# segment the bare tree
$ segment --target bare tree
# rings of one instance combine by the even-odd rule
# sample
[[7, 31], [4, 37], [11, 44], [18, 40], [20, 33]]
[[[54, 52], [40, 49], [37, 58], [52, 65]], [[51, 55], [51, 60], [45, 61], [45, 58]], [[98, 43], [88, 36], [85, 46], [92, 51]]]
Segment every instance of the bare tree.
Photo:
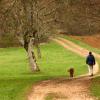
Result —
[[2, 16], [2, 19], [5, 19], [5, 21], [1, 21], [1, 23], [5, 26], [1, 29], [5, 32], [3, 33], [6, 34], [6, 32], [10, 33], [12, 32], [16, 34], [16, 36], [19, 40], [22, 45], [25, 49], [28, 55], [29, 61], [31, 68], [32, 71], [38, 71], [40, 70], [37, 64], [37, 61], [35, 56], [33, 47], [37, 47], [38, 58], [39, 57], [41, 57], [41, 54], [39, 44], [39, 39], [41, 39], [41, 36], [47, 35], [51, 32], [52, 32], [53, 27], [55, 27], [55, 23], [58, 23], [55, 21], [57, 16], [58, 5], [56, 4], [56, 0], [23, 0], [13, 0], [15, 1], [9, 0], [2, 1], [4, 0], [2, 0], [1, 5], [4, 3], [4, 5], [5, 3], [7, 8], [6, 9], [3, 5], [2, 8], [4, 10], [0, 10], [3, 12], [0, 12], [0, 16]]

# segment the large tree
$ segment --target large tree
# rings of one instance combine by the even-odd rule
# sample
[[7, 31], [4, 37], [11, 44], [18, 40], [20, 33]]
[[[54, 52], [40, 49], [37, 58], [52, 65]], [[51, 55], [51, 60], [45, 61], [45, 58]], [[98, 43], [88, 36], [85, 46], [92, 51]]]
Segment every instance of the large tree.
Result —
[[40, 70], [36, 62], [36, 60], [33, 47], [37, 47], [38, 57], [42, 57], [41, 56], [39, 45], [40, 42], [39, 41], [42, 37], [47, 36], [48, 36], [50, 32], [53, 32], [53, 28], [56, 28], [58, 22], [57, 19], [59, 19], [58, 16], [58, 8], [60, 7], [59, 4], [60, 4], [59, 0], [1, 0], [0, 3], [0, 18], [1, 16], [0, 23], [0, 28], [1, 26], [0, 34], [5, 34], [10, 33], [8, 34], [14, 33], [22, 45], [25, 49], [28, 54], [29, 61], [31, 68], [32, 71], [38, 71]]

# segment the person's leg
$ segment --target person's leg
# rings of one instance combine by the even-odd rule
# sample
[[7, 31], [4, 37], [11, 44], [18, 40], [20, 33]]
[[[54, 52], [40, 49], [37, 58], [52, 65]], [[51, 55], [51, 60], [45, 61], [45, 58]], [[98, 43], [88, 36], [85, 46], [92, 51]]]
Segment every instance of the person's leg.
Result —
[[91, 76], [93, 76], [93, 65], [91, 65], [90, 68]]
[[91, 74], [91, 72], [90, 65], [88, 65], [88, 70], [90, 76]]

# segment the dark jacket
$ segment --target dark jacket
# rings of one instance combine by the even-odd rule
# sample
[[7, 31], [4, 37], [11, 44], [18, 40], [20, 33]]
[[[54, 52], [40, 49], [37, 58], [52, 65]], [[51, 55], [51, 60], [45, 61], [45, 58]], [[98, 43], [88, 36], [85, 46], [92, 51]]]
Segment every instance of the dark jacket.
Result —
[[95, 59], [93, 55], [88, 55], [86, 60], [86, 64], [91, 65], [95, 65]]

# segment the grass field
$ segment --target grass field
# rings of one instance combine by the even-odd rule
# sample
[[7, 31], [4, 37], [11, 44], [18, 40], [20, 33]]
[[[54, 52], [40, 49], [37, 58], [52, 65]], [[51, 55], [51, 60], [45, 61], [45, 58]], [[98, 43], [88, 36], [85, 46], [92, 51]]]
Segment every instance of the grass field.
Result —
[[28, 62], [27, 55], [23, 48], [1, 48], [0, 51], [0, 100], [25, 100], [27, 96], [27, 91], [31, 86], [34, 83], [39, 81], [48, 79], [52, 78], [63, 77], [68, 77], [68, 74], [67, 69], [69, 69], [69, 67], [74, 67], [75, 69], [75, 75], [79, 75], [87, 72], [87, 68], [85, 64], [85, 59], [67, 50], [55, 43], [51, 42], [50, 43], [43, 45], [41, 45], [42, 57], [43, 58], [38, 60], [39, 67], [40, 65], [41, 72], [36, 73], [32, 74], [28, 65]]

